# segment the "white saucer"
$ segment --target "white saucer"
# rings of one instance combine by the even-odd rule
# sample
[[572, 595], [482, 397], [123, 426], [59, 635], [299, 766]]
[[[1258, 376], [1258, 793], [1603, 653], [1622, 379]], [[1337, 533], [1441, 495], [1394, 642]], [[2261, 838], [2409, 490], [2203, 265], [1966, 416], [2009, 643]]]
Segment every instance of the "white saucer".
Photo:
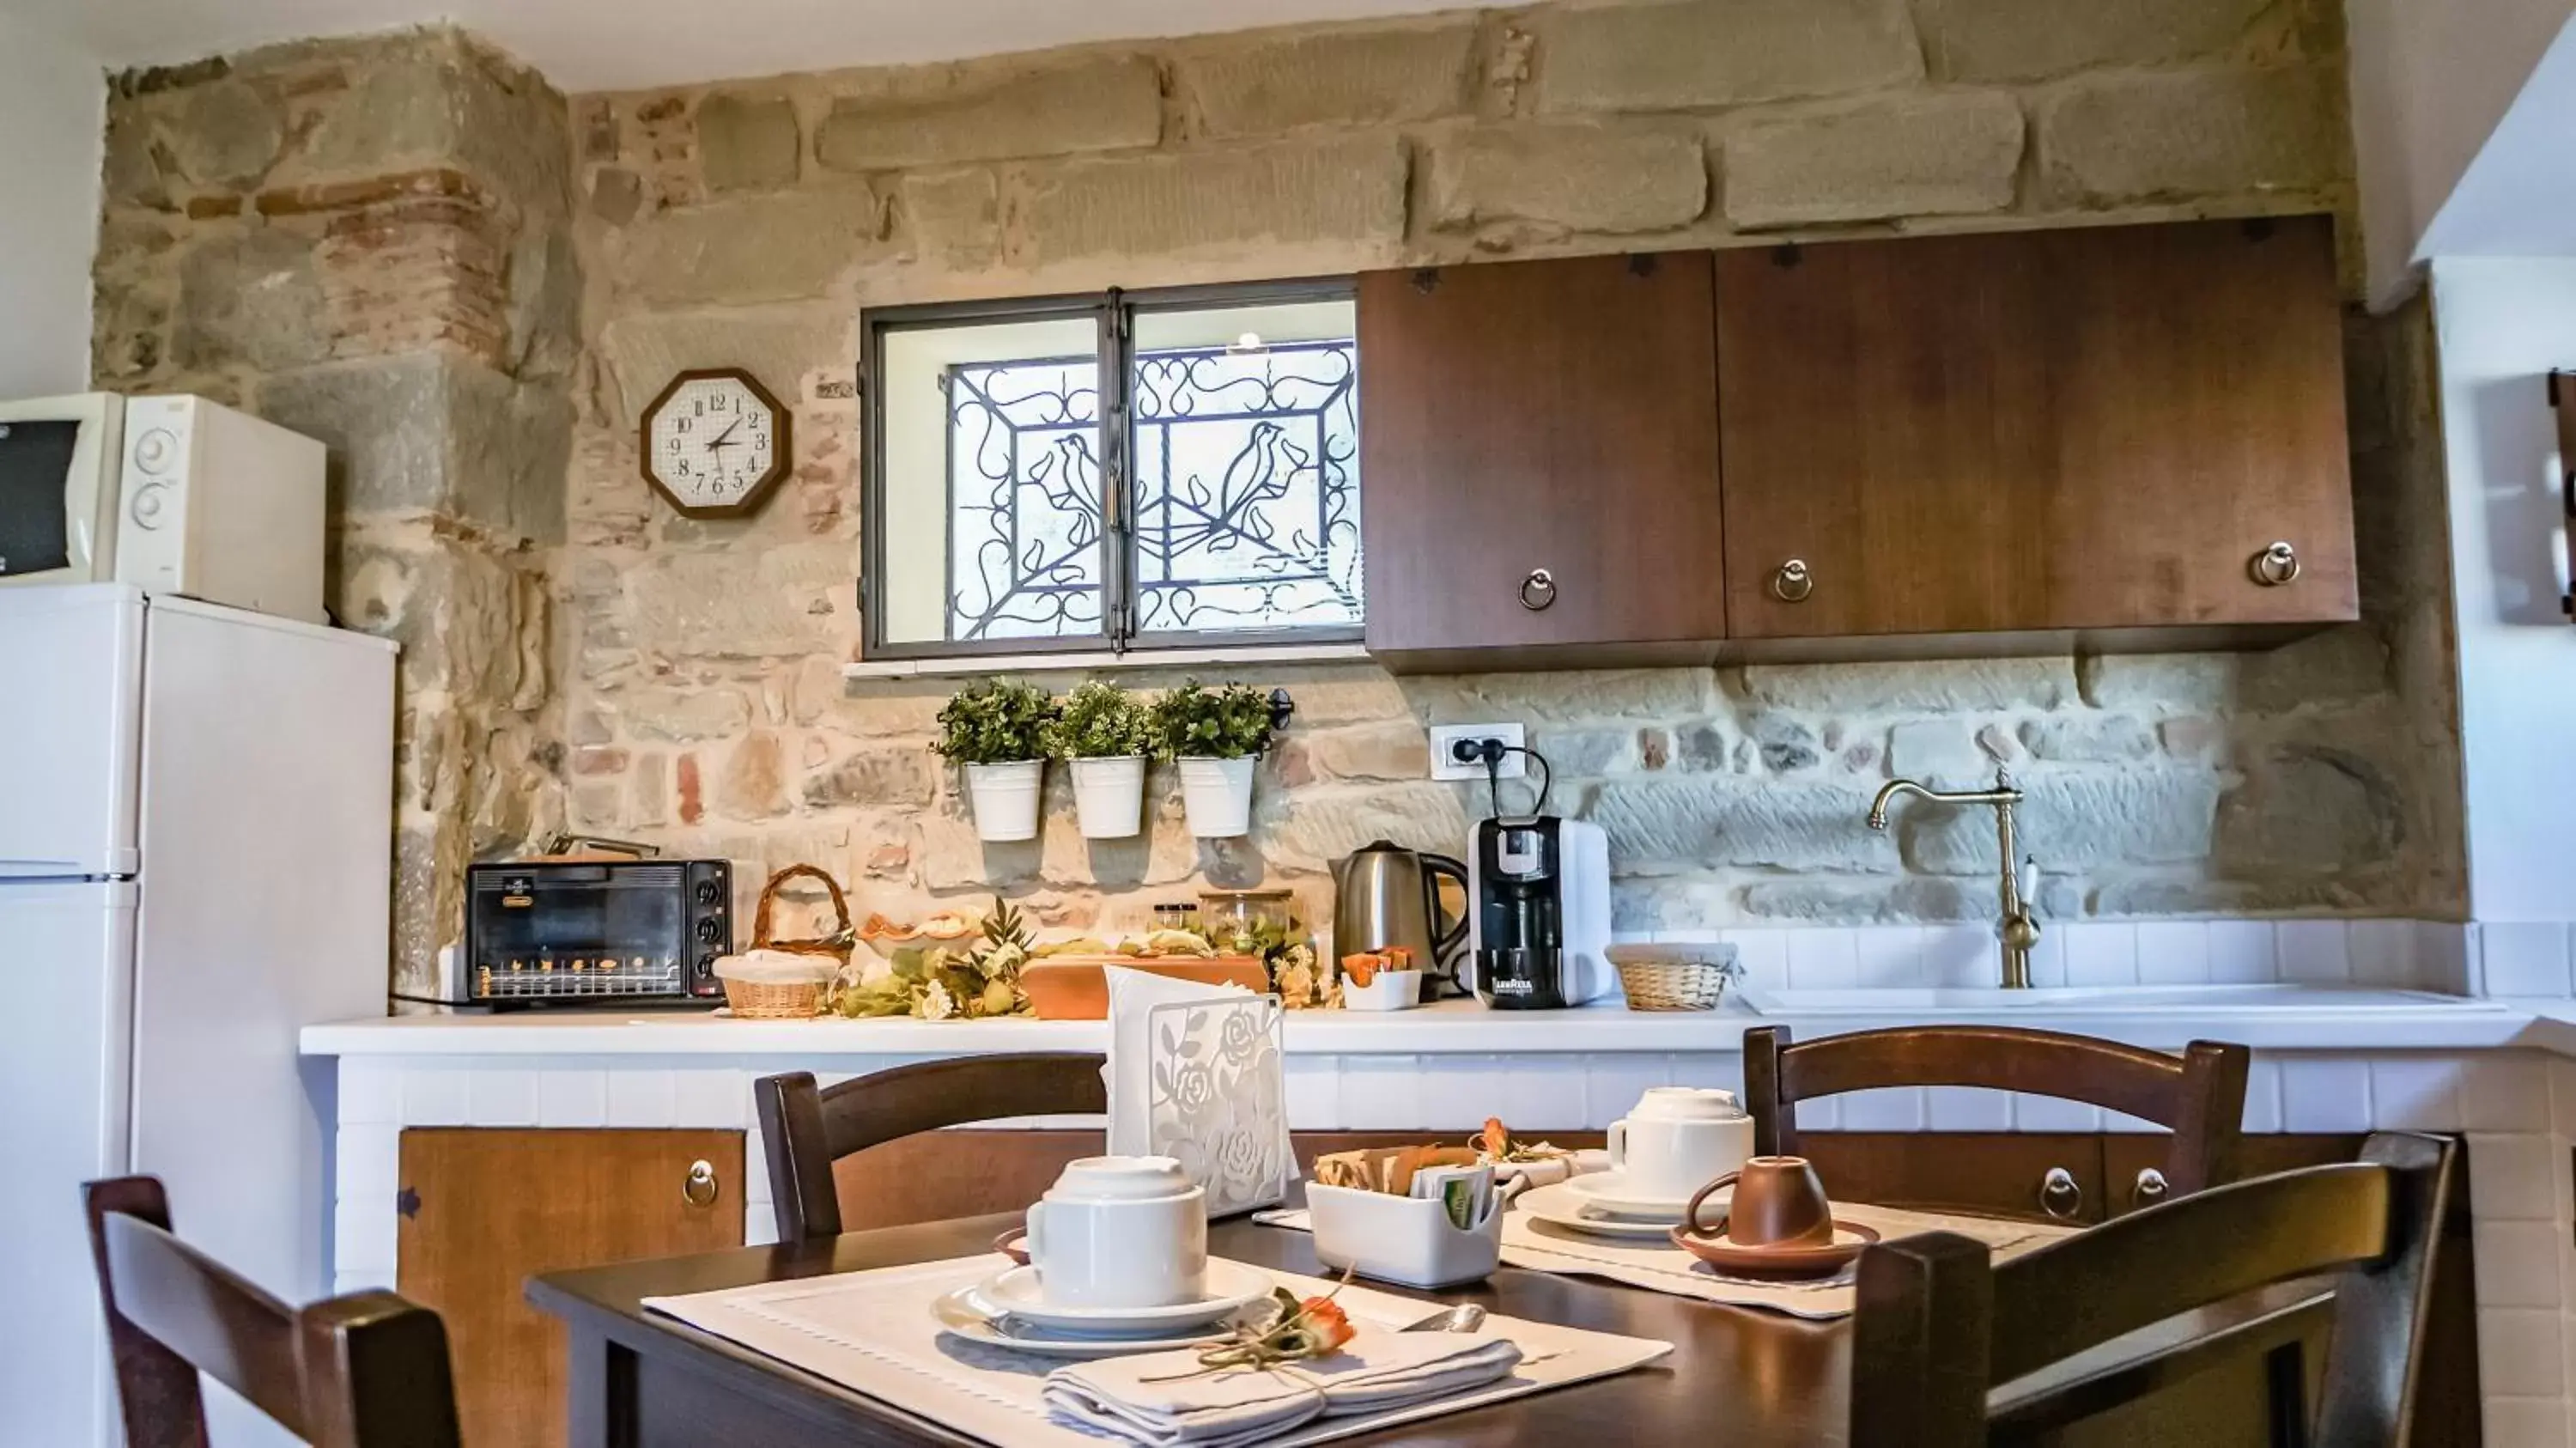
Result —
[[1236, 1324], [1230, 1316], [1199, 1324], [1184, 1335], [1159, 1332], [1150, 1336], [1114, 1336], [1096, 1332], [1062, 1334], [1006, 1316], [984, 1323], [973, 1323], [964, 1319], [992, 1314], [992, 1304], [971, 1286], [951, 1291], [934, 1310], [944, 1334], [968, 1341], [1040, 1357], [1074, 1360], [1092, 1360], [1193, 1347], [1221, 1336]]
[[1679, 1222], [1688, 1206], [1688, 1197], [1666, 1198], [1641, 1195], [1628, 1186], [1624, 1171], [1614, 1169], [1607, 1172], [1578, 1175], [1564, 1184], [1588, 1205], [1622, 1216], [1640, 1218], [1657, 1218], [1668, 1225]]
[[[1513, 1206], [1536, 1220], [1577, 1232], [1610, 1237], [1663, 1240], [1679, 1219], [1678, 1209], [1668, 1216], [1625, 1215], [1595, 1203], [1574, 1189], [1575, 1180], [1527, 1190], [1513, 1198]], [[1728, 1194], [1715, 1194], [1711, 1202], [1723, 1207]]]
[[1272, 1279], [1260, 1270], [1227, 1260], [1211, 1258], [1207, 1266], [1205, 1296], [1196, 1301], [1148, 1308], [1116, 1308], [1049, 1303], [1043, 1296], [1039, 1268], [1014, 1266], [971, 1289], [979, 1307], [1057, 1332], [1122, 1337], [1167, 1336], [1206, 1325], [1272, 1293]]

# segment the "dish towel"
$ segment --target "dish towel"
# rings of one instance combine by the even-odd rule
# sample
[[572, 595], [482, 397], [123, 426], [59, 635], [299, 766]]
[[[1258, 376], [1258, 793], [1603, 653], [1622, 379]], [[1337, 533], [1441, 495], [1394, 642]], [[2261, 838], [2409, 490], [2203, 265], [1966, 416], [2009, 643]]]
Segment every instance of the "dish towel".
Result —
[[1156, 1448], [1235, 1448], [1271, 1438], [1325, 1415], [1391, 1410], [1480, 1387], [1508, 1375], [1524, 1356], [1511, 1340], [1486, 1333], [1406, 1333], [1364, 1328], [1331, 1357], [1269, 1369], [1200, 1370], [1195, 1349], [1087, 1362], [1058, 1369], [1045, 1379], [1042, 1397], [1054, 1417]]

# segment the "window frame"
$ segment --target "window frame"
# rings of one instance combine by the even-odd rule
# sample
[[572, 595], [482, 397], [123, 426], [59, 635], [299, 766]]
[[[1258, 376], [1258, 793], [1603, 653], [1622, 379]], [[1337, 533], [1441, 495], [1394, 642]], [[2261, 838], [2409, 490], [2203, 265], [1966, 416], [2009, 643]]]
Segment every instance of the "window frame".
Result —
[[[1364, 639], [1364, 624], [1280, 628], [1158, 631], [1141, 640], [1135, 631], [1134, 504], [1131, 468], [1136, 422], [1129, 404], [1135, 318], [1142, 314], [1305, 302], [1357, 301], [1357, 277], [1348, 275], [1279, 280], [927, 303], [865, 308], [860, 312], [861, 496], [862, 563], [857, 597], [863, 621], [861, 661], [961, 659], [1107, 652], [1148, 662], [1165, 651], [1355, 643]], [[884, 531], [876, 525], [885, 512], [884, 339], [889, 332], [996, 323], [1074, 320], [1092, 319], [1098, 363], [1103, 514], [1101, 532], [1102, 627], [1096, 632], [1052, 636], [889, 642], [883, 636]]]

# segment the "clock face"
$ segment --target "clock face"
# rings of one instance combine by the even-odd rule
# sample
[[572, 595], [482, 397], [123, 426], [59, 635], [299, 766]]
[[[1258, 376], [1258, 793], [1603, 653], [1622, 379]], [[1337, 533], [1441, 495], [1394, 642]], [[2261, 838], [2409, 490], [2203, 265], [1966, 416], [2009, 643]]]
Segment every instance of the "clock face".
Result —
[[682, 373], [646, 413], [642, 443], [644, 474], [685, 514], [720, 515], [747, 511], [784, 471], [788, 432], [784, 410], [747, 372]]

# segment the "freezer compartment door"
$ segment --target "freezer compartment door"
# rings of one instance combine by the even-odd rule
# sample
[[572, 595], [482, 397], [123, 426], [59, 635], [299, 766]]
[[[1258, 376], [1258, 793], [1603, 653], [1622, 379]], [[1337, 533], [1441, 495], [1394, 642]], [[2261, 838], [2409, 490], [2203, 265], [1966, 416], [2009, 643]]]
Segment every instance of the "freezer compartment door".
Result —
[[117, 585], [67, 585], [0, 590], [0, 801], [0, 880], [131, 875], [137, 868], [137, 794], [144, 607], [140, 592]]
[[93, 1448], [116, 1440], [106, 1342], [79, 1191], [79, 1183], [129, 1171], [130, 983], [137, 910], [133, 883], [0, 883], [0, 972], [9, 993], [9, 1009], [0, 1012], [0, 1100], [12, 1103], [5, 1129], [8, 1168], [0, 1177], [0, 1359], [0, 1443]]

